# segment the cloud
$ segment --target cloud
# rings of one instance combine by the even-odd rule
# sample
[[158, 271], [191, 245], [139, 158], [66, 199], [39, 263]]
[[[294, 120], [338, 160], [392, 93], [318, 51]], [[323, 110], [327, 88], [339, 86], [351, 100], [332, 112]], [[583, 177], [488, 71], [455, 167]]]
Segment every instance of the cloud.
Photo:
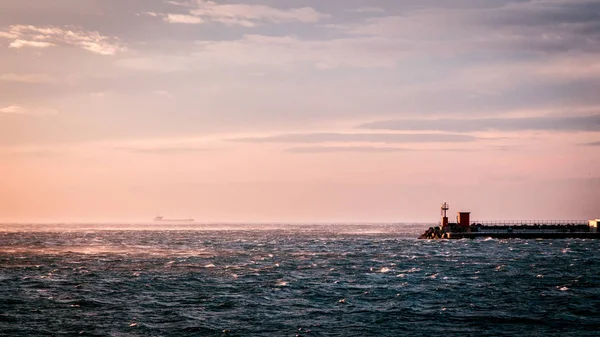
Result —
[[414, 50], [445, 52], [528, 52], [545, 53], [600, 52], [600, 42], [600, 1], [552, 1], [539, 0], [535, 1], [523, 1], [499, 2], [485, 6], [461, 8], [424, 6], [403, 8], [401, 15], [368, 18], [363, 23], [348, 23], [330, 27], [351, 35], [387, 37], [412, 42]]
[[484, 89], [501, 88], [510, 90], [518, 84], [522, 85], [528, 82], [536, 81], [543, 85], [550, 85], [554, 83], [563, 83], [567, 81], [588, 80], [594, 81], [600, 77], [600, 55], [592, 54], [566, 54], [557, 56], [548, 56], [543, 59], [509, 60], [487, 64], [472, 65], [457, 72], [450, 80], [454, 83], [459, 83], [463, 85], [471, 85]]
[[29, 83], [33, 84], [46, 83], [55, 83], [59, 81], [55, 78], [46, 74], [20, 74], [9, 73], [5, 74], [0, 74], [0, 81], [12, 82]]
[[210, 151], [210, 150], [206, 148], [188, 147], [148, 147], [144, 148], [140, 147], [115, 147], [116, 150], [118, 150], [140, 154], [177, 154], [196, 153], [200, 153]]
[[[162, 14], [164, 21], [171, 23], [198, 24], [209, 22], [216, 22], [231, 26], [236, 26], [252, 27], [269, 22], [274, 23], [292, 22], [309, 23], [313, 23], [329, 17], [331, 15], [321, 13], [310, 7], [283, 9], [279, 9], [264, 5], [234, 4], [219, 4], [214, 1], [209, 1], [198, 0], [194, 1], [181, 3], [175, 2], [169, 2], [176, 6], [188, 8], [187, 14], [174, 14], [172, 13]], [[152, 16], [158, 16], [154, 12]]]
[[174, 14], [168, 14], [162, 19], [166, 22], [171, 23], [192, 24], [199, 24], [205, 22], [202, 18], [195, 16], [190, 15]]
[[0, 112], [5, 113], [19, 113], [19, 112], [21, 109], [21, 107], [16, 105], [11, 105], [13, 106], [3, 107], [5, 108], [0, 108]]
[[[174, 67], [168, 62], [160, 62], [164, 68], [183, 69], [204, 64], [253, 65], [288, 67], [293, 64], [309, 63], [321, 70], [341, 68], [400, 68], [405, 63], [417, 63], [422, 55], [457, 58], [462, 57], [471, 58], [493, 53], [488, 69], [481, 70], [488, 77], [499, 77], [512, 86], [512, 78], [524, 70], [538, 77], [590, 77], [590, 67], [594, 74], [598, 73], [598, 62], [600, 50], [600, 19], [589, 13], [582, 2], [535, 1], [527, 4], [514, 4], [461, 9], [449, 8], [407, 7], [402, 15], [368, 18], [365, 22], [327, 25], [341, 34], [329, 35], [336, 37], [327, 39], [320, 38], [306, 39], [285, 31], [285, 35], [271, 35], [245, 34], [242, 38], [234, 39], [197, 41], [197, 49], [184, 57], [171, 55], [175, 62], [187, 63], [180, 67]], [[239, 14], [240, 8], [255, 7], [251, 5], [220, 5], [201, 1], [199, 5], [195, 3], [184, 3], [189, 11], [197, 10], [197, 5], [203, 8], [202, 15], [185, 14], [180, 18], [182, 22], [199, 18], [208, 22], [217, 22], [252, 27], [266, 18], [255, 13], [256, 9], [248, 10], [246, 17]], [[128, 63], [130, 67], [140, 67], [145, 64], [156, 63], [143, 57]], [[554, 14], [564, 22], [557, 27], [550, 19]], [[487, 62], [472, 62], [469, 67], [480, 67]], [[536, 57], [517, 57], [523, 54], [535, 54]], [[465, 64], [454, 64], [454, 69], [461, 69]], [[230, 12], [223, 10], [229, 6], [236, 8]], [[491, 24], [481, 16], [498, 23]], [[447, 64], [447, 60], [440, 63], [440, 67]], [[535, 14], [540, 10], [546, 14]]]
[[[584, 56], [573, 56], [554, 59], [544, 64], [531, 65], [532, 75], [551, 77], [556, 77], [568, 79], [579, 78], [596, 78], [600, 77], [600, 55], [586, 55]], [[521, 74], [528, 69], [521, 69]]]
[[349, 147], [319, 146], [317, 147], [299, 147], [289, 148], [285, 150], [285, 152], [298, 154], [321, 153], [335, 153], [339, 152], [370, 153], [389, 153], [400, 152], [415, 151], [411, 149], [402, 148], [384, 147], [373, 147], [361, 146]]
[[123, 58], [116, 61], [116, 64], [121, 67], [133, 70], [141, 71], [145, 71], [166, 72], [164, 73], [174, 72], [196, 70], [202, 67], [207, 67], [206, 65], [198, 62], [193, 62], [196, 60], [200, 61], [200, 57], [188, 55], [184, 56], [180, 55], [157, 54], [159, 55], [148, 55], [136, 57]]
[[394, 68], [397, 64], [397, 60], [403, 56], [406, 51], [386, 39], [372, 38], [358, 38], [323, 40], [304, 40], [290, 36], [272, 36], [245, 34], [242, 39], [217, 41], [211, 40], [195, 41], [192, 51], [186, 54], [166, 53], [118, 59], [117, 64], [126, 68], [140, 70], [150, 70], [164, 72], [191, 71], [214, 69], [220, 67], [242, 66], [247, 67], [251, 66], [272, 67], [288, 70], [297, 66], [308, 65], [318, 69], [355, 68], [361, 69], [374, 68]]
[[194, 55], [198, 57], [209, 57], [221, 62], [236, 63], [240, 65], [247, 65], [288, 66], [294, 64], [308, 63], [319, 69], [329, 69], [341, 67], [360, 68], [394, 68], [403, 51], [397, 48], [386, 39], [372, 38], [317, 40], [302, 40], [295, 37], [287, 36], [282, 37], [259, 35], [245, 35], [243, 39], [231, 41], [207, 41], [197, 42], [200, 49]]
[[[556, 79], [590, 77], [598, 72], [598, 62], [600, 50], [600, 19], [588, 11], [599, 2], [583, 1], [537, 1], [522, 3], [500, 1], [494, 4], [478, 5], [468, 2], [457, 5], [443, 5], [401, 6], [402, 15], [372, 17], [357, 23], [337, 22], [324, 32], [330, 38], [303, 38], [286, 30], [279, 35], [244, 34], [242, 38], [217, 40], [211, 39], [196, 41], [196, 48], [187, 54], [177, 53], [158, 55], [142, 55], [135, 58], [119, 60], [120, 64], [132, 68], [178, 71], [210, 65], [269, 66], [287, 69], [307, 63], [318, 69], [325, 70], [344, 68], [402, 68], [404, 64], [415, 64], [431, 57], [448, 57], [459, 60], [452, 70], [466, 70], [479, 67], [478, 74], [492, 80], [490, 85], [514, 87], [515, 75], [520, 81], [523, 70], [542, 80], [549, 77]], [[293, 9], [280, 9], [259, 5], [225, 4], [209, 1], [170, 2], [186, 10], [185, 14], [153, 14], [171, 22], [194, 23], [220, 22], [225, 24], [252, 27], [265, 22], [277, 22], [294, 18]], [[381, 9], [377, 7], [346, 9], [352, 11], [375, 12]], [[561, 24], [557, 26], [550, 18], [557, 16]], [[467, 65], [460, 63], [470, 58], [477, 60]], [[444, 60], [438, 67], [447, 66], [449, 60]], [[484, 57], [492, 62], [480, 62], [479, 57]], [[406, 72], [420, 71], [418, 66]], [[521, 55], [534, 53], [536, 57]], [[493, 77], [501, 77], [497, 82]]]
[[6, 154], [17, 157], [30, 157], [37, 158], [54, 157], [63, 156], [67, 154], [66, 152], [48, 148], [44, 147], [29, 147], [27, 148], [21, 148], [10, 151]]
[[47, 42], [39, 41], [30, 41], [26, 40], [16, 39], [16, 40], [10, 43], [9, 47], [12, 48], [17, 48], [17, 49], [25, 47], [44, 48], [55, 46], [55, 44]]
[[229, 139], [229, 141], [252, 143], [346, 143], [350, 142], [363, 143], [385, 143], [389, 144], [402, 143], [439, 143], [462, 142], [475, 142], [477, 138], [469, 135], [447, 134], [397, 134], [375, 133], [355, 133], [351, 134], [339, 133], [309, 133], [305, 134], [287, 134], [264, 137], [250, 137]]
[[8, 114], [21, 115], [32, 115], [37, 116], [54, 115], [58, 114], [58, 111], [53, 109], [39, 108], [25, 108], [19, 105], [12, 105], [0, 109], [0, 113]]
[[460, 153], [471, 152], [494, 151], [507, 151], [516, 149], [518, 147], [510, 146], [491, 146], [480, 149], [464, 148], [445, 148], [423, 149], [402, 148], [394, 147], [361, 146], [360, 146], [306, 146], [302, 147], [294, 147], [286, 149], [284, 152], [301, 154], [320, 153], [335, 153], [339, 152], [342, 153], [346, 152], [355, 153], [390, 153], [423, 151], [428, 152], [455, 152]]
[[153, 92], [154, 95], [167, 98], [173, 98], [174, 96], [169, 92], [165, 90], [157, 90]]
[[593, 142], [581, 144], [581, 145], [590, 146], [594, 146], [592, 147], [599, 146], [600, 148], [600, 141], [596, 141], [598, 142]]
[[386, 11], [385, 10], [379, 7], [361, 7], [359, 8], [349, 9], [345, 10], [349, 12], [362, 13], [383, 13]]
[[407, 131], [434, 131], [457, 132], [492, 131], [554, 131], [558, 132], [581, 131], [600, 131], [600, 114], [584, 116], [563, 116], [555, 117], [551, 116], [537, 117], [509, 118], [456, 119], [411, 119], [379, 121], [362, 124], [357, 127], [361, 129], [380, 130]]
[[62, 28], [53, 26], [45, 27], [39, 27], [31, 25], [12, 25], [5, 32], [0, 31], [0, 38], [4, 38], [15, 39], [10, 44], [10, 48], [20, 48], [27, 47], [46, 48], [61, 45], [72, 45], [97, 54], [104, 55], [114, 55], [118, 52], [125, 50], [118, 38], [104, 36], [95, 31], [85, 31], [74, 27], [66, 26]]
[[15, 39], [17, 39], [19, 36], [15, 34], [8, 32], [0, 31], [0, 38]]

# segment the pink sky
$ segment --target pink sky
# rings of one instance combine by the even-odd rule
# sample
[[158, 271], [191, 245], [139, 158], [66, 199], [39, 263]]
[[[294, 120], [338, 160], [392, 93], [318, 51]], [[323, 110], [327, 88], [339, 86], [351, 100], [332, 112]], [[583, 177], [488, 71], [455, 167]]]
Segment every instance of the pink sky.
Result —
[[192, 217], [201, 222], [437, 222], [440, 202], [449, 201], [452, 211], [471, 210], [473, 219], [588, 219], [600, 217], [600, 91], [600, 35], [591, 28], [599, 23], [584, 13], [600, 6], [600, 1], [547, 0], [515, 2], [501, 0], [483, 5], [475, 0], [452, 5], [442, 1], [327, 1], [306, 0], [282, 3], [270, 1], [186, 1], [110, 2], [58, 0], [38, 3], [8, 0], [0, 13], [0, 222], [107, 221], [149, 221], [159, 212], [168, 217]]

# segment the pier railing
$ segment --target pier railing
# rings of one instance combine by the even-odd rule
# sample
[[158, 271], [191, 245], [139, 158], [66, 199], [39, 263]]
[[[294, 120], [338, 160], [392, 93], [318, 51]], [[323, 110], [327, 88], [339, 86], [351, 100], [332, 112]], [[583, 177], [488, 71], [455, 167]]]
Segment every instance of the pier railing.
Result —
[[573, 225], [588, 225], [588, 220], [501, 220], [483, 221], [479, 221], [475, 220], [471, 221], [471, 225], [492, 226], [542, 226]]

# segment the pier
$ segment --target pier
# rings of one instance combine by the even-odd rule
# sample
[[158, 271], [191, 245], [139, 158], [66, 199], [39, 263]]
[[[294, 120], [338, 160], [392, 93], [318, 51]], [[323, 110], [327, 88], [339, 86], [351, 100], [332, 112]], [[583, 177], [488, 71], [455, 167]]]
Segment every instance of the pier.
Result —
[[439, 226], [430, 228], [419, 237], [421, 239], [445, 239], [484, 238], [489, 237], [503, 239], [517, 238], [524, 239], [563, 239], [570, 238], [593, 239], [600, 239], [600, 232], [598, 232], [598, 223], [600, 223], [600, 219], [590, 220], [517, 220], [495, 221], [470, 221], [470, 212], [458, 212], [456, 222], [450, 223], [446, 214], [450, 206], [445, 202], [441, 205], [442, 219]]

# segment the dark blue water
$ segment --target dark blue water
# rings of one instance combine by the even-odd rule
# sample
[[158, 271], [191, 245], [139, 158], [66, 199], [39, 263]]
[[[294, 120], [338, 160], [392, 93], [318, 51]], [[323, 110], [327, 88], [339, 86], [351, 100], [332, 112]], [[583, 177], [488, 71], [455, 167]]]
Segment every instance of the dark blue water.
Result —
[[492, 240], [426, 241], [414, 239], [420, 231], [399, 226], [371, 227], [331, 226], [289, 227], [283, 226], [271, 229], [187, 230], [100, 230], [81, 228], [46, 231], [15, 231], [4, 225], [5, 232], [0, 232], [0, 336], [80, 335], [115, 336], [373, 336], [465, 335], [490, 336], [538, 335], [543, 336], [598, 336], [600, 327], [600, 240]]

